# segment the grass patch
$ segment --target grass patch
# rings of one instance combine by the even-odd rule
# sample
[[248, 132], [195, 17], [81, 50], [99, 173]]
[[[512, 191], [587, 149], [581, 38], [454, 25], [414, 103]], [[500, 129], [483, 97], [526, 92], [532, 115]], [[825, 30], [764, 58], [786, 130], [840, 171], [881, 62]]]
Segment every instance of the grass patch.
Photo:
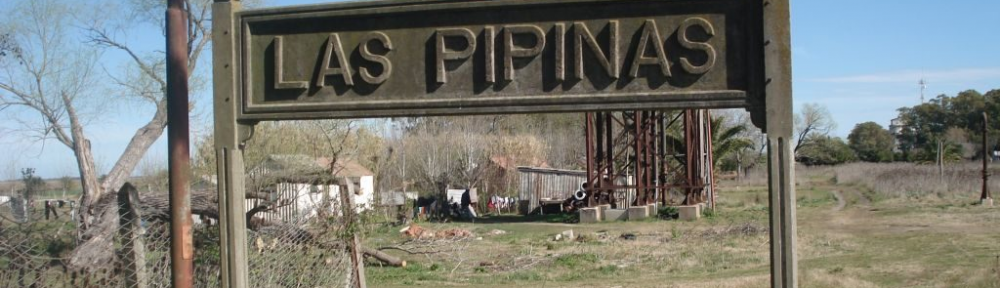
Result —
[[562, 255], [556, 258], [554, 262], [556, 265], [572, 269], [583, 267], [590, 266], [596, 263], [598, 259], [597, 255], [589, 253], [584, 254], [572, 254]]

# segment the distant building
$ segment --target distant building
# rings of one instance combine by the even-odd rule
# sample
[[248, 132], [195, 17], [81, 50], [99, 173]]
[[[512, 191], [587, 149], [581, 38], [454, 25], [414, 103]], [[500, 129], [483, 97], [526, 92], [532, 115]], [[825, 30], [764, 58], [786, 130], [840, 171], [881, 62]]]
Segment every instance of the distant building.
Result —
[[895, 118], [890, 121], [889, 130], [894, 136], [896, 136], [901, 134], [904, 128], [908, 127], [908, 125], [905, 120], [902, 119], [902, 117], [898, 117], [896, 118]]
[[506, 197], [516, 195], [519, 187], [519, 174], [517, 170], [519, 166], [527, 166], [543, 168], [549, 168], [549, 164], [542, 158], [533, 156], [527, 157], [520, 157], [509, 155], [493, 155], [490, 158], [482, 178], [483, 197], [489, 197], [497, 195]]
[[385, 192], [380, 192], [380, 196], [379, 204], [382, 206], [400, 206], [405, 205], [409, 201], [415, 201], [419, 198], [419, 193], [411, 191], [407, 192], [397, 191], [389, 191]]
[[354, 184], [354, 193], [352, 197], [357, 212], [365, 211], [373, 208], [378, 203], [374, 203], [374, 173], [352, 160], [340, 159], [334, 164], [330, 158], [315, 158], [303, 155], [270, 155], [262, 164], [251, 170], [247, 190], [259, 197], [248, 197], [246, 204], [247, 211], [262, 206], [269, 206], [268, 211], [258, 212], [256, 216], [270, 221], [295, 222], [315, 217], [321, 213], [337, 213], [341, 210], [340, 197], [340, 179], [347, 177]]

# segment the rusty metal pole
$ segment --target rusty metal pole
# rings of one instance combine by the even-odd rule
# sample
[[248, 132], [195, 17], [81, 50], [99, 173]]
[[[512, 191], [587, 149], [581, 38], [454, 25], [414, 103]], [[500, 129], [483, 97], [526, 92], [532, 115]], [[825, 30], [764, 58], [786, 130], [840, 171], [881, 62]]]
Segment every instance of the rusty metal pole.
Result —
[[982, 151], [983, 155], [982, 160], [982, 185], [981, 202], [985, 204], [991, 199], [989, 190], [988, 185], [988, 181], [990, 174], [988, 168], [988, 163], [990, 155], [989, 151], [987, 138], [988, 136], [988, 116], [986, 112], [983, 112], [982, 147]]
[[594, 173], [594, 157], [593, 152], [594, 148], [593, 122], [594, 113], [585, 113], [585, 131], [586, 153], [587, 162], [586, 165], [587, 172], [586, 173], [588, 190], [585, 192], [589, 195], [588, 200], [588, 207], [593, 207], [595, 204], [594, 199], [596, 190], [592, 189], [595, 187]]
[[659, 191], [660, 202], [662, 206], [667, 206], [668, 202], [668, 188], [667, 177], [668, 167], [666, 163], [667, 159], [666, 140], [666, 133], [667, 127], [665, 119], [668, 115], [666, 112], [662, 112], [658, 120], [658, 128], [656, 131], [656, 136], [659, 143], [657, 157], [659, 165], [658, 176], [658, 186], [661, 187]]
[[705, 119], [707, 122], [706, 128], [707, 150], [707, 159], [706, 163], [710, 189], [709, 202], [710, 200], [709, 207], [714, 210], [716, 207], [717, 191], [715, 182], [716, 182], [714, 166], [714, 146], [712, 124], [712, 120], [710, 110], [705, 110]]
[[187, 20], [180, 0], [169, 0], [166, 15], [167, 37], [167, 92], [169, 163], [169, 180], [171, 220], [171, 257], [172, 287], [179, 288], [193, 287], [193, 257], [194, 253], [189, 185], [190, 158], [189, 147], [189, 127], [188, 75]]
[[639, 206], [639, 201], [643, 196], [644, 189], [643, 184], [644, 168], [641, 162], [643, 150], [643, 145], [642, 140], [642, 111], [633, 111], [632, 117], [633, 125], [632, 129], [633, 145], [634, 152], [630, 160], [632, 161], [633, 167], [632, 183], [635, 187], [634, 199], [630, 202], [626, 197], [625, 209], [635, 206]]

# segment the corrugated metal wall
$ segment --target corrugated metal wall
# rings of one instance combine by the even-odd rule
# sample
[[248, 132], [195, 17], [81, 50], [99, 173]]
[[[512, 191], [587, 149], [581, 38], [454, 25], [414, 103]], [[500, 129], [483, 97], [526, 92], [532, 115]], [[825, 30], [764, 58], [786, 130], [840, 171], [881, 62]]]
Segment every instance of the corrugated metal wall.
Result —
[[[260, 217], [268, 221], [272, 221], [290, 223], [295, 223], [301, 220], [298, 213], [299, 209], [296, 199], [300, 192], [298, 184], [292, 183], [279, 183], [275, 185], [275, 190], [277, 194], [278, 208], [270, 211], [257, 213], [255, 217]], [[261, 199], [246, 199], [246, 210], [248, 211], [253, 208], [266, 203], [268, 201]], [[303, 192], [308, 194], [308, 191]]]
[[[586, 182], [586, 171], [523, 167], [518, 167], [520, 181], [519, 186], [519, 212], [524, 215], [539, 207], [539, 200], [565, 200], [572, 196], [577, 190], [581, 189], [581, 184]], [[618, 203], [625, 205], [634, 201], [636, 193], [635, 188], [618, 188], [615, 194]], [[621, 176], [616, 179], [616, 185], [621, 187], [634, 186], [633, 176]]]
[[582, 171], [565, 170], [519, 167], [518, 170], [520, 180], [519, 189], [520, 210], [523, 215], [539, 206], [539, 200], [545, 199], [550, 200], [564, 200], [571, 196], [575, 192], [581, 188], [581, 184], [586, 182], [586, 173]]

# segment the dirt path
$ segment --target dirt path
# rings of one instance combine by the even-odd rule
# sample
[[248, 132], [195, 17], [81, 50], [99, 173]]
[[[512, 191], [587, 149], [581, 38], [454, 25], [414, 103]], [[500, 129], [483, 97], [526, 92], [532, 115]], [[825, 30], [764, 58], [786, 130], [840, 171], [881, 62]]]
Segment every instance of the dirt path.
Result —
[[831, 190], [831, 191], [834, 195], [834, 196], [837, 200], [838, 204], [831, 210], [836, 211], [840, 211], [844, 209], [847, 203], [845, 199], [843, 194], [840, 191], [836, 190]]
[[858, 204], [864, 206], [870, 206], [871, 204], [871, 200], [863, 193], [859, 190], [854, 188], [850, 188], [851, 193], [852, 193], [857, 196], [858, 200]]

